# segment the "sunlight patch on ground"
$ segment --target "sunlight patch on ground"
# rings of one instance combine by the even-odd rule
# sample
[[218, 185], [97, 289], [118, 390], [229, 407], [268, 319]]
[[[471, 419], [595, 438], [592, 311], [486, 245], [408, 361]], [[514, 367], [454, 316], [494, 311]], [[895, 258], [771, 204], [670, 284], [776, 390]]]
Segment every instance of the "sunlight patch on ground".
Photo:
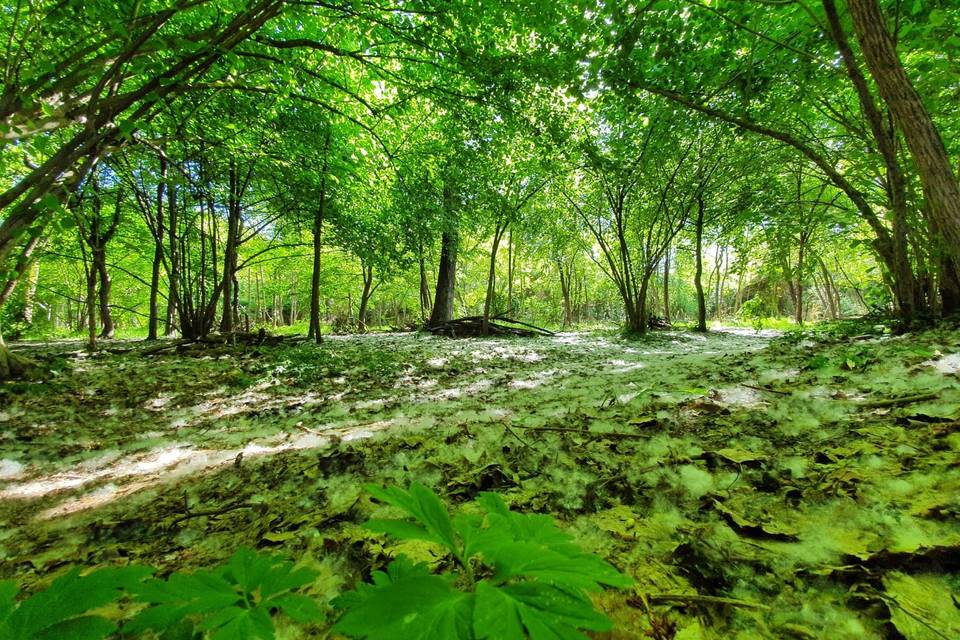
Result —
[[17, 461], [8, 459], [2, 459], [0, 462], [0, 480], [5, 480], [14, 479], [22, 475], [25, 468], [23, 464]]
[[645, 364], [641, 362], [632, 362], [622, 359], [613, 359], [605, 363], [608, 368], [617, 373], [624, 373], [643, 368]]
[[[39, 513], [36, 517], [41, 520], [63, 516], [107, 504], [119, 498], [190, 475], [209, 471], [235, 462], [241, 454], [244, 460], [290, 451], [325, 447], [336, 440], [347, 441], [367, 438], [394, 425], [393, 419], [347, 426], [331, 425], [321, 431], [309, 430], [305, 433], [283, 433], [264, 441], [252, 442], [241, 448], [225, 450], [199, 449], [177, 446], [156, 449], [146, 454], [131, 456], [114, 461], [116, 456], [112, 454], [100, 458], [101, 465], [91, 461], [72, 470], [17, 484], [10, 484], [0, 491], [0, 500], [34, 499], [104, 481], [108, 483], [80, 496], [70, 498], [55, 506]], [[112, 462], [104, 467], [103, 462]]]
[[763, 394], [759, 391], [747, 387], [739, 386], [734, 386], [730, 387], [722, 388], [717, 389], [711, 394], [716, 401], [722, 404], [737, 406], [754, 406], [762, 403], [764, 400]]
[[534, 389], [544, 384], [551, 378], [557, 375], [557, 370], [546, 370], [535, 373], [527, 379], [515, 380], [510, 382], [508, 386], [512, 389]]
[[955, 374], [960, 372], [960, 353], [956, 353], [947, 355], [935, 360], [928, 360], [922, 363], [925, 366], [930, 366], [934, 368], [939, 372], [943, 374]]

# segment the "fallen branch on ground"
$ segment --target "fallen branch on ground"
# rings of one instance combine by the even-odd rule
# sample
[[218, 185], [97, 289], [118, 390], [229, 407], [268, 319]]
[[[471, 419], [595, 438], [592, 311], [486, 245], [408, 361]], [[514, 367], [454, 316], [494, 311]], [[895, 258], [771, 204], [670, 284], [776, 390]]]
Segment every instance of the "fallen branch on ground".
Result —
[[172, 350], [177, 350], [182, 353], [188, 349], [192, 351], [202, 351], [209, 349], [221, 347], [240, 346], [256, 347], [263, 346], [295, 345], [306, 341], [307, 337], [299, 334], [291, 335], [276, 335], [267, 333], [264, 329], [254, 332], [237, 332], [212, 334], [198, 338], [177, 340], [149, 348], [143, 351], [142, 355], [147, 356], [154, 355]]
[[519, 337], [552, 336], [556, 334], [552, 331], [527, 323], [502, 316], [492, 316], [486, 324], [482, 316], [470, 316], [449, 321], [425, 326], [425, 330], [436, 335], [452, 337], [512, 336]]
[[939, 393], [924, 393], [914, 395], [904, 396], [896, 398], [887, 398], [859, 403], [859, 406], [867, 408], [876, 408], [895, 407], [920, 402], [932, 400], [939, 398]]

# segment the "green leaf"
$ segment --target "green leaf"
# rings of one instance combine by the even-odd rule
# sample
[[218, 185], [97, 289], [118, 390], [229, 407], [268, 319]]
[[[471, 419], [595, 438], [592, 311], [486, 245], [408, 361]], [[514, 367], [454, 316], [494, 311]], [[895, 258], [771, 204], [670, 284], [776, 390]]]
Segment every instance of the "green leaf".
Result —
[[202, 616], [201, 628], [214, 631], [213, 637], [273, 638], [273, 630], [270, 609], [277, 608], [293, 619], [303, 622], [321, 620], [323, 614], [311, 599], [288, 592], [312, 582], [317, 574], [312, 570], [294, 567], [292, 563], [278, 556], [258, 553], [242, 546], [224, 565], [211, 571], [198, 571], [192, 574], [173, 573], [168, 580], [152, 580], [140, 585], [136, 592], [137, 600], [154, 604], [123, 629], [131, 633], [167, 628], [189, 616]]
[[366, 490], [378, 499], [401, 509], [417, 520], [436, 541], [446, 546], [450, 551], [456, 555], [460, 553], [454, 531], [452, 522], [446, 508], [437, 496], [423, 485], [415, 482], [410, 485], [409, 493], [395, 487], [387, 488], [382, 488], [375, 485], [365, 485]]
[[476, 602], [474, 614], [474, 631], [478, 640], [506, 640], [521, 639], [525, 637], [519, 613], [515, 604], [503, 591], [486, 581], [482, 581], [477, 584], [476, 591]]
[[455, 640], [472, 638], [471, 625], [474, 596], [454, 589], [449, 580], [440, 576], [424, 575], [408, 576], [396, 580], [353, 592], [353, 597], [339, 597], [333, 603], [339, 608], [350, 607], [334, 627], [335, 631], [353, 637], [374, 640]]
[[15, 598], [19, 590], [15, 581], [11, 580], [0, 581], [0, 623], [5, 621], [14, 608]]
[[324, 619], [324, 614], [315, 600], [300, 594], [286, 593], [274, 597], [268, 601], [269, 606], [279, 608], [286, 616], [297, 622], [304, 623], [319, 622]]
[[217, 629], [211, 636], [211, 640], [273, 640], [275, 636], [273, 623], [268, 612], [264, 608], [243, 609], [236, 607], [231, 607], [205, 622], [204, 629]]
[[440, 540], [430, 533], [423, 527], [413, 523], [404, 520], [384, 519], [370, 519], [364, 525], [364, 527], [375, 532], [387, 534], [402, 540], [411, 539], [417, 539], [440, 543]]
[[34, 640], [101, 640], [111, 634], [116, 628], [115, 623], [98, 616], [84, 616], [71, 619], [45, 629], [34, 636]]
[[[89, 611], [114, 601], [120, 597], [123, 590], [129, 590], [152, 571], [148, 568], [131, 566], [97, 570], [85, 576], [80, 576], [80, 570], [76, 568], [54, 581], [49, 588], [25, 600], [12, 610], [0, 626], [0, 636], [6, 640], [31, 640], [44, 637], [65, 637], [56, 631], [59, 625], [68, 623], [77, 625], [78, 633], [88, 633], [81, 638], [101, 638], [114, 629], [114, 624], [103, 619], [84, 615]], [[8, 612], [10, 587], [5, 585], [4, 601]], [[72, 620], [82, 616], [86, 619], [73, 624]], [[96, 636], [108, 625], [110, 629]], [[96, 622], [90, 619], [103, 620]]]
[[[555, 586], [534, 582], [523, 582], [503, 587], [498, 587], [482, 580], [476, 587], [477, 599], [474, 618], [474, 630], [478, 640], [492, 639], [521, 640], [528, 637], [534, 640], [558, 638], [586, 638], [577, 629], [600, 631], [609, 630], [612, 626], [608, 618], [594, 611], [590, 601], [581, 594]], [[523, 635], [524, 628], [529, 635]]]

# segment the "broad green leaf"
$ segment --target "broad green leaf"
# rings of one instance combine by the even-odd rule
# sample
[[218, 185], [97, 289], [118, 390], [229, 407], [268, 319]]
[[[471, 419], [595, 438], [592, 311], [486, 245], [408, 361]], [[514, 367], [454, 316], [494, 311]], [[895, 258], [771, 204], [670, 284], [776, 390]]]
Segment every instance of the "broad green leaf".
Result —
[[365, 528], [375, 532], [387, 534], [402, 540], [409, 539], [420, 539], [438, 543], [442, 543], [438, 538], [430, 533], [423, 527], [414, 523], [402, 520], [384, 519], [370, 519], [364, 525]]
[[374, 640], [446, 640], [469, 639], [473, 605], [473, 596], [454, 589], [448, 580], [439, 576], [416, 576], [402, 579], [388, 584], [367, 589], [362, 600], [337, 598], [335, 605], [339, 607], [349, 603], [349, 608], [334, 627], [336, 631], [353, 637]]
[[[80, 570], [76, 568], [56, 580], [45, 590], [20, 603], [7, 617], [5, 622], [0, 626], [0, 636], [7, 640], [25, 640], [40, 637], [49, 630], [120, 598], [123, 589], [128, 590], [152, 572], [149, 568], [132, 566], [100, 569], [85, 576], [80, 576]], [[99, 623], [85, 621], [78, 623], [78, 628], [93, 633], [106, 627]], [[107, 622], [112, 630], [114, 624]]]
[[415, 482], [410, 485], [409, 493], [395, 487], [383, 489], [374, 485], [365, 485], [366, 490], [377, 498], [405, 511], [422, 525], [430, 535], [434, 536], [438, 542], [446, 546], [453, 553], [459, 555], [459, 551], [452, 522], [446, 508], [437, 496], [423, 485]]

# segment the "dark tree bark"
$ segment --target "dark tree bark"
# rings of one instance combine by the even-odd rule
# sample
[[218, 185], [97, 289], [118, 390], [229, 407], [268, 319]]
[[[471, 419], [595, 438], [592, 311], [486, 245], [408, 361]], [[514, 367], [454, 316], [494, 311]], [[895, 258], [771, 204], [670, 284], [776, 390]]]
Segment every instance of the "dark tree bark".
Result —
[[441, 250], [438, 271], [438, 277], [433, 307], [428, 324], [437, 325], [453, 320], [456, 282], [457, 259], [459, 239], [456, 229], [442, 232], [441, 243]]
[[892, 213], [893, 230], [892, 239], [892, 279], [895, 298], [902, 321], [907, 325], [911, 324], [917, 312], [915, 289], [917, 285], [907, 251], [908, 236], [906, 179], [897, 154], [895, 133], [892, 127], [884, 126], [884, 119], [874, 100], [873, 95], [851, 49], [839, 17], [834, 0], [822, 0], [828, 22], [830, 35], [840, 52], [850, 79], [857, 93], [862, 111], [869, 125], [875, 144], [884, 162], [886, 173], [886, 189]]
[[99, 282], [98, 293], [98, 300], [101, 325], [100, 338], [111, 339], [115, 336], [115, 326], [110, 305], [110, 296], [112, 285], [112, 280], [107, 268], [105, 246], [91, 251], [92, 267], [95, 271]]
[[847, 5], [854, 28], [868, 67], [883, 99], [890, 109], [896, 123], [903, 134], [918, 171], [934, 228], [941, 237], [940, 250], [956, 265], [960, 264], [960, 186], [952, 170], [948, 154], [940, 133], [903, 67], [877, 0], [847, 0]]

